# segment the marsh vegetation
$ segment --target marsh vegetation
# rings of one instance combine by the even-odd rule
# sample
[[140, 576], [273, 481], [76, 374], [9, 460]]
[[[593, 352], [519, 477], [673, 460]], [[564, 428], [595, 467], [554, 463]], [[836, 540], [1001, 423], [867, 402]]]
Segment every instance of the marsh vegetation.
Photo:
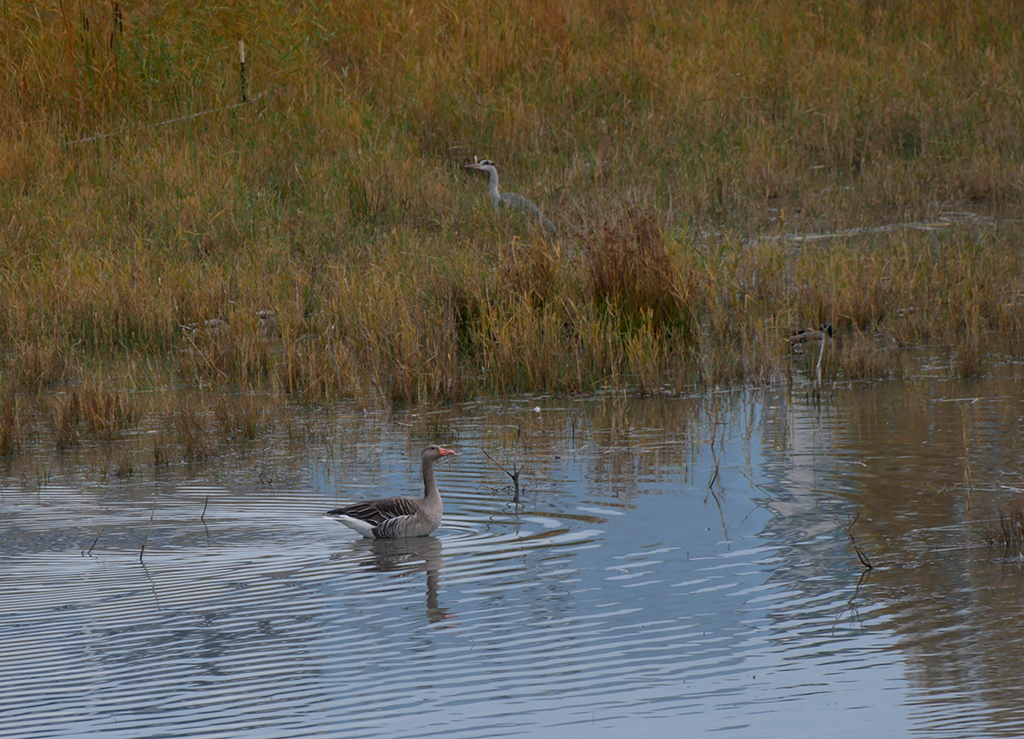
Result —
[[[772, 383], [809, 371], [785, 340], [791, 330], [831, 323], [844, 341], [823, 354], [824, 379], [901, 376], [921, 346], [948, 357], [951, 374], [978, 373], [991, 353], [1015, 352], [1024, 311], [1019, 218], [1024, 157], [1024, 19], [1018, 3], [772, 3], [736, 10], [728, 3], [571, 2], [261, 4], [152, 7], [55, 1], [4, 5], [0, 111], [0, 452], [15, 453], [26, 436], [47, 428], [60, 446], [119, 434], [156, 409], [200, 457], [206, 433], [258, 435], [282, 398], [313, 404], [344, 398], [390, 402], [433, 402], [526, 391], [573, 393], [605, 388], [653, 394], [734, 382]], [[478, 154], [496, 160], [509, 187], [529, 195], [558, 223], [559, 239], [493, 212], [483, 185], [461, 166]], [[248, 45], [248, 104], [240, 106], [237, 43]], [[169, 397], [182, 387], [204, 398], [198, 405]]]

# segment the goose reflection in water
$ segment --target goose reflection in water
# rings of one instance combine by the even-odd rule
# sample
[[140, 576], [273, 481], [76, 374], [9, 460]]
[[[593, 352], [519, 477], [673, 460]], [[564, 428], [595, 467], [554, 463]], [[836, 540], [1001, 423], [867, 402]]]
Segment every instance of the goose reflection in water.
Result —
[[440, 574], [444, 566], [442, 542], [438, 537], [425, 536], [402, 539], [389, 539], [359, 540], [354, 541], [352, 554], [359, 559], [359, 564], [370, 570], [385, 573], [407, 573], [426, 572], [426, 616], [431, 623], [437, 623], [455, 617], [439, 604]]

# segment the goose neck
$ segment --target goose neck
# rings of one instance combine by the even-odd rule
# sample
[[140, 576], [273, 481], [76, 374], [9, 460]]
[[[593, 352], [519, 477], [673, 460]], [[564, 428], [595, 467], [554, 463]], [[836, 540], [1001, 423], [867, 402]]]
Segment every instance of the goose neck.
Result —
[[424, 484], [424, 499], [432, 498], [441, 496], [436, 484], [434, 474], [434, 464], [433, 460], [423, 460], [422, 465], [422, 473]]

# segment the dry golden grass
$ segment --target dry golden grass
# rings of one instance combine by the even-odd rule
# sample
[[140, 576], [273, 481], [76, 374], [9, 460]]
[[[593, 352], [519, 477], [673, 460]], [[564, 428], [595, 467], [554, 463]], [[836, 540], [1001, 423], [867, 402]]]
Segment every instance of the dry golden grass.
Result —
[[[206, 407], [167, 409], [165, 433], [199, 459], [214, 452], [213, 434], [249, 437], [265, 430], [274, 400], [288, 395], [313, 404], [347, 396], [413, 403], [519, 391], [585, 392], [608, 385], [650, 393], [728, 382], [773, 382], [809, 368], [787, 354], [788, 331], [832, 322], [845, 341], [822, 358], [825, 378], [896, 376], [907, 372], [906, 347], [928, 346], [949, 353], [951, 373], [982, 372], [992, 347], [1013, 351], [1024, 313], [1019, 224], [981, 218], [935, 232], [891, 230], [816, 241], [794, 238], [819, 231], [934, 219], [946, 209], [1017, 215], [1024, 176], [1024, 11], [1019, 3], [761, 3], [736, 13], [732, 4], [596, 0], [378, 3], [132, 4], [50, 0], [7, 5], [0, 26], [0, 292], [0, 386], [15, 401], [1, 411], [0, 453], [14, 453], [22, 445], [20, 394], [49, 393], [38, 416], [64, 447], [118, 434], [141, 418], [134, 391], [183, 386], [225, 396]], [[505, 187], [536, 199], [563, 234], [553, 241], [490, 207], [484, 184], [460, 166], [476, 154], [497, 160]], [[224, 109], [240, 100], [236, 41], [247, 42], [250, 105]], [[259, 316], [274, 311], [271, 331]]]

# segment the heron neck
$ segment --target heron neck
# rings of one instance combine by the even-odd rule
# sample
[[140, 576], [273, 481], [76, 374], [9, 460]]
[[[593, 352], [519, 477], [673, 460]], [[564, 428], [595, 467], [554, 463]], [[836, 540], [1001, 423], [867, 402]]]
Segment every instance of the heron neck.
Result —
[[489, 171], [489, 193], [496, 208], [501, 202], [501, 196], [498, 183], [498, 174], [496, 168], [491, 168]]

